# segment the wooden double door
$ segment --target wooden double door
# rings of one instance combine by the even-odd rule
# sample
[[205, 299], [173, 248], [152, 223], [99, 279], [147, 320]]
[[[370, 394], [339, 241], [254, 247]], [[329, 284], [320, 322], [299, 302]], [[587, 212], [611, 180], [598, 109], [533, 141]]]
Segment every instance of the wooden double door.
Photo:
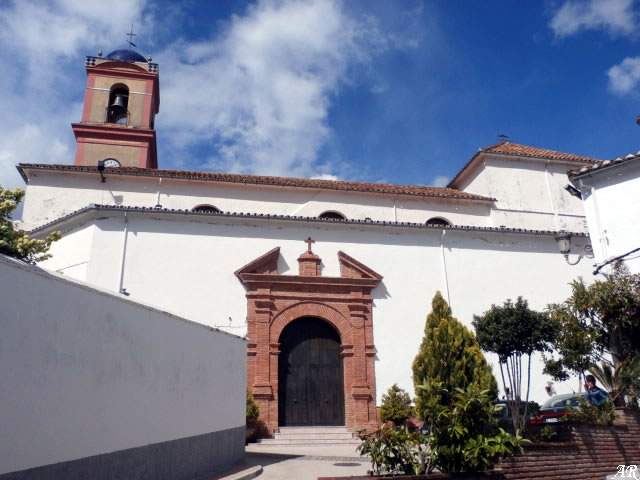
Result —
[[279, 379], [278, 391], [279, 399], [279, 424], [283, 426], [325, 426], [344, 425], [344, 386], [342, 360], [340, 353], [340, 337], [333, 327], [323, 320], [312, 317], [304, 317], [294, 321], [285, 328], [280, 336]]

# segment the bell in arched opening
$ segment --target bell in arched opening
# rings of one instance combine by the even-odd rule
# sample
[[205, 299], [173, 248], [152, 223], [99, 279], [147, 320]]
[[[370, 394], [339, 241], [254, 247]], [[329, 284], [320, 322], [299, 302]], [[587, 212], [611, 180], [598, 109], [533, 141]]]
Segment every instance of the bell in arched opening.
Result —
[[124, 85], [120, 84], [112, 87], [109, 98], [109, 102], [107, 110], [107, 122], [125, 125], [128, 123], [128, 105], [129, 89]]

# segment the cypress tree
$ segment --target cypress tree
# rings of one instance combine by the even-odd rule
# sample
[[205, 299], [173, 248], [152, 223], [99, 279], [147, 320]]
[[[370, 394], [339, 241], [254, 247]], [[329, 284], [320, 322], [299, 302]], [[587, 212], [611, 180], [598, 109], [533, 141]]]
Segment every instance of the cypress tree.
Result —
[[413, 379], [415, 390], [416, 412], [423, 420], [429, 420], [434, 406], [450, 407], [456, 388], [465, 390], [470, 387], [475, 387], [481, 390], [488, 390], [491, 397], [497, 398], [497, 385], [491, 369], [485, 358], [473, 333], [460, 322], [452, 316], [450, 307], [438, 291], [432, 300], [432, 310], [427, 318], [424, 336], [418, 353], [413, 361]]

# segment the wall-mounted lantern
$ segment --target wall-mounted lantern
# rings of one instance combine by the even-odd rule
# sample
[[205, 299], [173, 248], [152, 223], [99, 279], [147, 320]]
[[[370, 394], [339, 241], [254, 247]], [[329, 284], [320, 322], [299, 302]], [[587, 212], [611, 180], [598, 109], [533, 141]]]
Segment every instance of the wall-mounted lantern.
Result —
[[583, 254], [578, 255], [577, 259], [573, 262], [569, 259], [569, 255], [571, 251], [571, 235], [569, 232], [561, 231], [555, 238], [557, 242], [560, 253], [563, 255], [566, 261], [570, 265], [577, 265], [583, 257]]

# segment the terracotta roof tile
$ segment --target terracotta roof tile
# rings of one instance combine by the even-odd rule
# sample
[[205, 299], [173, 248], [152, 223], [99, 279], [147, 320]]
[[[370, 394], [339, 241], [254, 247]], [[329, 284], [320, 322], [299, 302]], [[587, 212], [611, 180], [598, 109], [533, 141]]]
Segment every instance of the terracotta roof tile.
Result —
[[[268, 176], [222, 173], [151, 169], [131, 167], [108, 168], [104, 175], [121, 175], [172, 178], [199, 181], [206, 181], [224, 183], [317, 189], [370, 193], [401, 195], [436, 198], [491, 202], [495, 199], [465, 192], [451, 188], [361, 182], [341, 181], [274, 176]], [[27, 170], [39, 170], [77, 172], [98, 174], [97, 166], [58, 165], [48, 164], [29, 164], [21, 163], [17, 167], [24, 180], [28, 182]]]
[[572, 170], [568, 173], [570, 178], [572, 179], [604, 169], [604, 168], [616, 166], [623, 163], [640, 159], [640, 151], [628, 154], [624, 156], [618, 157], [612, 160], [608, 160], [598, 161], [590, 165], [580, 167], [582, 168]]
[[482, 149], [481, 152], [502, 154], [537, 158], [584, 163], [596, 163], [598, 160], [591, 157], [583, 156], [570, 153], [566, 153], [553, 150], [504, 141], [492, 146]]
[[507, 141], [503, 141], [488, 147], [481, 148], [464, 166], [454, 177], [446, 187], [453, 188], [459, 188], [458, 182], [471, 167], [477, 164], [476, 159], [483, 153], [544, 159], [566, 162], [575, 162], [578, 166], [586, 164], [594, 164], [600, 161], [591, 157], [577, 155], [572, 153], [565, 153], [553, 150], [515, 143]]

